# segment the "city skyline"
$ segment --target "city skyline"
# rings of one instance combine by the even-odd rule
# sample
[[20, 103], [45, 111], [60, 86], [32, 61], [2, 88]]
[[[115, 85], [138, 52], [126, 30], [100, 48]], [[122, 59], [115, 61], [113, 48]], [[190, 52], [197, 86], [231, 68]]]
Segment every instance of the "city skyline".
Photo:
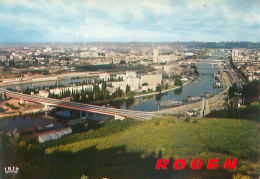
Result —
[[190, 0], [181, 1], [179, 0], [158, 2], [160, 1], [121, 1], [115, 0], [107, 1], [103, 0], [91, 1], [67, 1], [63, 0], [53, 1], [42, 1], [16, 0], [10, 1], [6, 0], [2, 0], [0, 10], [0, 42], [94, 42], [103, 41], [126, 42], [138, 41], [139, 42], [153, 42], [196, 41], [260, 41], [260, 15], [257, 10], [260, 4], [260, 0], [215, 0], [211, 1], [205, 0], [194, 1]]

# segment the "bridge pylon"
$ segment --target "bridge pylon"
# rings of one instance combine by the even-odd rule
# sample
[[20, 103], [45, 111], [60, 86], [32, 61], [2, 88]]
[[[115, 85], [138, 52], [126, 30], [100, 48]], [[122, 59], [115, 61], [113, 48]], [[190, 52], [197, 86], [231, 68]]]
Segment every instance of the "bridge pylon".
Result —
[[207, 115], [210, 111], [208, 101], [207, 99], [204, 112], [204, 115]]
[[203, 117], [204, 115], [204, 104], [205, 106], [204, 102], [204, 98], [203, 97], [202, 104], [200, 112], [200, 116]]
[[208, 101], [207, 99], [206, 103], [205, 105], [205, 101], [203, 97], [202, 104], [200, 112], [200, 116], [202, 117], [206, 115], [210, 112]]
[[121, 120], [125, 119], [125, 117], [117, 115], [113, 116], [115, 117], [115, 120]]

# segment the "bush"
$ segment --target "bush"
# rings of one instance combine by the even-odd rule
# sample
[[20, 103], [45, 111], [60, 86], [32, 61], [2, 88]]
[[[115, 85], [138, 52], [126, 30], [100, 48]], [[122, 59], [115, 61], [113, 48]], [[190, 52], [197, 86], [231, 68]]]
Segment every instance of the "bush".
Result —
[[190, 117], [186, 117], [184, 120], [184, 122], [190, 122]]
[[85, 132], [87, 129], [85, 125], [85, 123], [79, 123], [72, 126], [72, 132], [75, 133]]
[[196, 119], [191, 122], [193, 123], [198, 123], [198, 121]]
[[18, 106], [14, 106], [14, 105], [7, 102], [4, 104], [12, 109], [16, 110], [20, 108]]
[[181, 80], [180, 79], [176, 79], [174, 83], [174, 85], [178, 86], [182, 86], [183, 85]]
[[214, 110], [210, 112], [210, 113], [206, 115], [206, 117], [221, 118], [233, 118], [244, 119], [248, 119], [253, 120], [260, 121], [259, 115], [260, 107], [260, 103], [256, 103], [254, 104], [248, 105], [247, 107], [243, 107], [232, 109], [234, 108], [228, 109]]
[[2, 107], [0, 107], [0, 113], [7, 111], [7, 109], [5, 109]]

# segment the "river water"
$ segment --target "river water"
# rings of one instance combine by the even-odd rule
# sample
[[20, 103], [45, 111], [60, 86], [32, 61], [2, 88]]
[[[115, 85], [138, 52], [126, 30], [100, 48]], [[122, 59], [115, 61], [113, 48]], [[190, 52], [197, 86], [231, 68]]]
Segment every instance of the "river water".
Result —
[[[216, 67], [210, 64], [211, 60], [216, 60], [225, 55], [223, 52], [216, 52], [211, 56], [204, 61], [208, 63], [198, 64], [197, 69], [199, 73], [200, 81], [191, 83], [187, 85], [183, 86], [181, 91], [177, 92], [174, 90], [172, 90], [160, 95], [155, 95], [137, 98], [131, 101], [123, 102], [119, 102], [115, 104], [109, 104], [113, 107], [125, 109], [145, 111], [154, 111], [158, 110], [157, 102], [160, 102], [175, 99], [181, 101], [189, 96], [197, 96], [202, 94], [206, 92], [212, 92], [216, 94], [220, 93], [224, 88], [213, 88], [213, 85], [216, 81], [212, 75], [218, 71]], [[16, 128], [20, 126], [24, 129], [23, 125], [30, 123], [29, 127], [35, 127], [31, 125], [31, 121], [32, 117], [24, 119], [24, 123], [20, 124], [20, 120], [8, 118], [5, 122], [0, 123], [2, 129], [4, 125], [7, 128], [14, 128], [9, 126], [16, 126]], [[9, 88], [15, 89], [20, 87], [25, 88], [42, 87], [51, 85], [55, 85], [56, 81], [50, 82], [32, 83], [22, 84], [18, 86], [16, 85], [10, 85], [4, 87]], [[107, 115], [97, 114], [88, 112], [83, 116], [87, 116], [89, 119], [98, 120], [103, 120], [112, 117]], [[57, 84], [66, 85], [72, 83], [81, 82], [87, 78], [81, 78], [79, 79], [71, 79], [59, 80]], [[71, 111], [66, 109], [62, 110], [56, 111], [56, 114], [60, 116], [69, 117], [71, 116]], [[46, 123], [46, 118], [42, 124], [42, 119], [38, 118], [33, 124], [35, 124], [39, 126], [51, 123], [50, 122]], [[162, 107], [159, 108], [162, 109]], [[82, 116], [82, 114], [79, 115]]]
[[64, 126], [64, 125], [56, 120], [49, 117], [45, 117], [44, 115], [28, 115], [24, 116], [17, 116], [1, 118], [0, 121], [0, 131], [8, 131], [16, 129], [18, 130], [22, 130], [31, 128], [42, 127], [52, 124], [54, 125], [53, 129], [57, 129], [65, 127]]

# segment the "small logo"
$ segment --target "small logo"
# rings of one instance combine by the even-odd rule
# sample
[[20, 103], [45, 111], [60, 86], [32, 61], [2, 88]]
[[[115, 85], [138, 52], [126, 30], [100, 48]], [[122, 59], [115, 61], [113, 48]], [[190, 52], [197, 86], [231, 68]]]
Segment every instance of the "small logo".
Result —
[[3, 168], [5, 169], [5, 172], [6, 174], [11, 173], [17, 174], [19, 170], [19, 167], [12, 166], [14, 167], [7, 167]]

